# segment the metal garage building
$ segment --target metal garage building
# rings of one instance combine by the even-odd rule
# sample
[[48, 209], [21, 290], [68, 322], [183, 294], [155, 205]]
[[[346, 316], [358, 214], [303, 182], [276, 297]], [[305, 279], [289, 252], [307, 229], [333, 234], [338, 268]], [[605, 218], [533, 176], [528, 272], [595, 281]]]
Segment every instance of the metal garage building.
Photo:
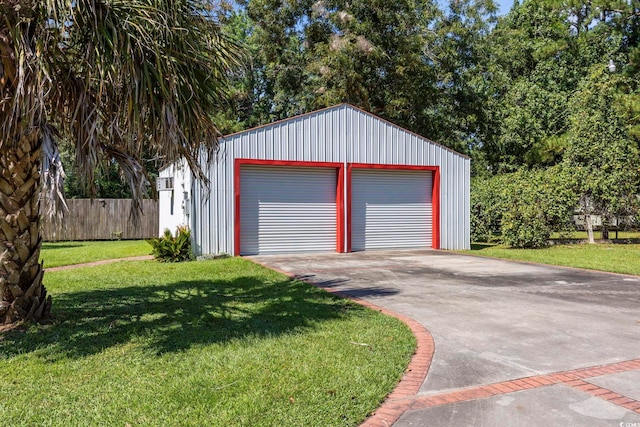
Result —
[[469, 205], [470, 177], [470, 159], [458, 153], [347, 104], [336, 106], [227, 136], [222, 139], [216, 160], [206, 172], [212, 183], [210, 190], [193, 179], [180, 163], [160, 171], [166, 186], [173, 190], [160, 192], [160, 230], [183, 223], [191, 227], [196, 254], [228, 253], [238, 255], [308, 252], [344, 252], [379, 249], [416, 248], [469, 249], [470, 243]]

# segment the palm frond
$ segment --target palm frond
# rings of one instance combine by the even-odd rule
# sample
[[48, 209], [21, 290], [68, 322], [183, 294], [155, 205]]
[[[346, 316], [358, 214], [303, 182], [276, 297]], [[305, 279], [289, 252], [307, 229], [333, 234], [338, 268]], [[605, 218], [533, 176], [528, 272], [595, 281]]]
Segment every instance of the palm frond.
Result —
[[48, 218], [56, 222], [60, 223], [68, 209], [64, 196], [64, 181], [65, 175], [57, 145], [55, 136], [56, 132], [52, 126], [47, 125], [41, 130], [42, 138], [42, 148], [43, 156], [41, 177], [43, 189], [43, 202], [40, 206], [41, 212]]
[[210, 154], [215, 152], [220, 134], [212, 118], [214, 111], [222, 107], [227, 96], [226, 76], [243, 61], [239, 46], [222, 34], [211, 13], [215, 3], [205, 0], [16, 0], [9, 2], [2, 0], [0, 4], [0, 12], [6, 11], [0, 25], [0, 126], [3, 144], [19, 125], [22, 132], [39, 132], [53, 125], [61, 135], [74, 141], [76, 169], [90, 188], [93, 184], [94, 173], [100, 163], [118, 161], [136, 198], [145, 194], [142, 188], [147, 182], [141, 160], [145, 152], [168, 163], [184, 157], [200, 179], [206, 179], [196, 162], [201, 146]]

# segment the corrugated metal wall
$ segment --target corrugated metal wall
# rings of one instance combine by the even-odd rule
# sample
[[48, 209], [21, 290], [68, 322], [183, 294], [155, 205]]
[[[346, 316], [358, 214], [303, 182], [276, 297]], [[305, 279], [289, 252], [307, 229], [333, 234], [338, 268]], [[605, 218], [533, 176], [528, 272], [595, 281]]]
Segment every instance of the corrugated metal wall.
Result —
[[193, 185], [193, 205], [192, 224], [196, 253], [234, 253], [234, 162], [236, 158], [316, 162], [362, 163], [402, 165], [440, 166], [440, 248], [454, 250], [470, 248], [469, 198], [470, 190], [470, 159], [464, 156], [349, 105], [344, 104], [228, 136], [222, 141], [216, 161], [207, 171], [212, 184], [210, 190], [196, 182]]

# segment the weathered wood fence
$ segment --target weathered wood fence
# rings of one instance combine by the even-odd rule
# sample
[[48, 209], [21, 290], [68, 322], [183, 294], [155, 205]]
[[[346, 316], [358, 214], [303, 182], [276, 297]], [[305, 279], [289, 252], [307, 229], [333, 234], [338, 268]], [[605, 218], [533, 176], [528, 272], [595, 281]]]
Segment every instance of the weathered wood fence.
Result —
[[144, 239], [158, 236], [159, 221], [158, 202], [153, 200], [143, 200], [143, 212], [140, 218], [139, 224], [134, 224], [130, 216], [131, 205], [132, 201], [127, 199], [70, 199], [66, 201], [70, 211], [65, 214], [62, 224], [57, 226], [43, 219], [43, 238], [47, 241], [68, 241], [126, 239]]

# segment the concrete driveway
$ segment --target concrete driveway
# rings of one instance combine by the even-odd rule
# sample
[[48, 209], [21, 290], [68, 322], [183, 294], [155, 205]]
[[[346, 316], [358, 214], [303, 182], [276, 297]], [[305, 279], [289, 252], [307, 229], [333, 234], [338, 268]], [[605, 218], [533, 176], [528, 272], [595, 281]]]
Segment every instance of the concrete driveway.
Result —
[[382, 408], [388, 408], [370, 420], [371, 425], [420, 426], [613, 426], [640, 427], [640, 277], [618, 275], [490, 259], [427, 250], [421, 251], [387, 251], [345, 254], [323, 254], [250, 257], [261, 263], [295, 275], [320, 286], [337, 290], [413, 319], [429, 330], [435, 343], [435, 351], [427, 376], [413, 395], [394, 400], [391, 396]]

